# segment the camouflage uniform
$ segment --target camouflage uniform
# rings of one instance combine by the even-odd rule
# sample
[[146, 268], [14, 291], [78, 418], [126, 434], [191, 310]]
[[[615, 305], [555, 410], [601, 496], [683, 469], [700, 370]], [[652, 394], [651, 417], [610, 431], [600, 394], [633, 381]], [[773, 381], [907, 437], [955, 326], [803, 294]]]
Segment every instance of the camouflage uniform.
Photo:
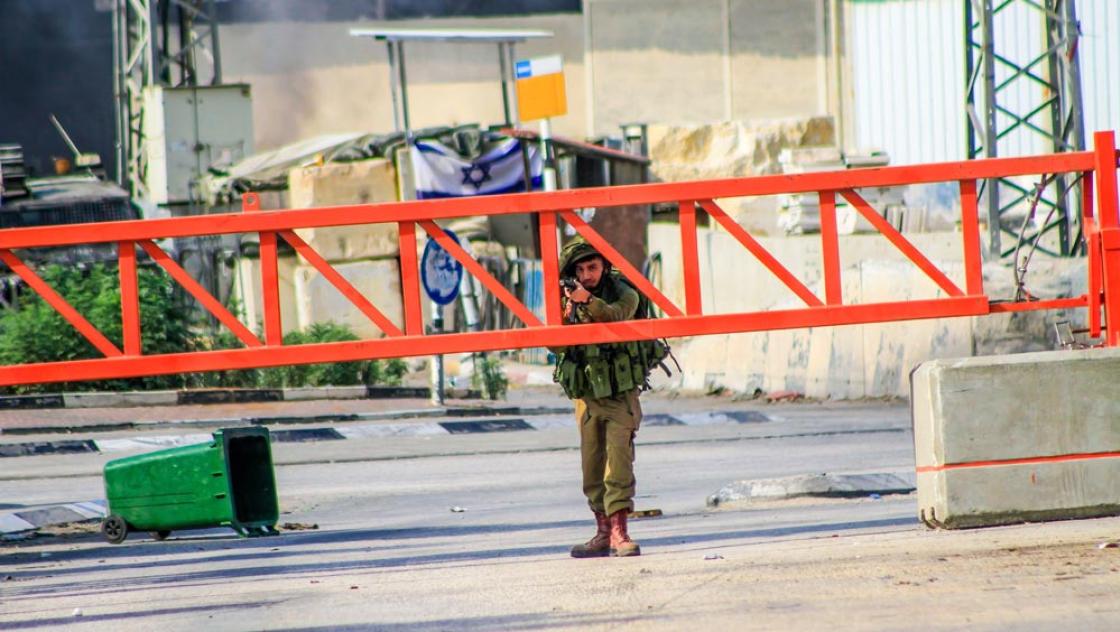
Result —
[[[642, 356], [643, 343], [631, 342], [557, 348], [557, 368], [554, 377], [573, 401], [581, 439], [583, 489], [589, 505], [596, 516], [599, 530], [595, 538], [583, 545], [578, 545], [571, 551], [574, 557], [595, 557], [609, 555], [638, 555], [640, 549], [626, 534], [626, 516], [632, 509], [635, 490], [634, 463], [634, 438], [641, 421], [639, 390], [646, 380], [647, 368]], [[612, 322], [635, 319], [642, 300], [639, 293], [612, 271], [605, 269], [598, 286], [587, 290], [593, 295], [586, 303], [573, 305], [570, 321], [577, 323]], [[599, 254], [589, 244], [578, 238], [562, 250], [560, 264], [561, 275], [571, 276], [576, 262]], [[621, 537], [615, 538], [612, 534], [617, 521], [621, 521]], [[563, 308], [569, 308], [565, 297]]]

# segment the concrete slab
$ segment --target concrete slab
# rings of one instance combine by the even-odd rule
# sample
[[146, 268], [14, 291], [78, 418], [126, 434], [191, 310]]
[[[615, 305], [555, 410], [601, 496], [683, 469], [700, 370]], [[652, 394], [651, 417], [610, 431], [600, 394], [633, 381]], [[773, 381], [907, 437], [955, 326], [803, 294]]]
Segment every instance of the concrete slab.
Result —
[[947, 529], [1120, 514], [1120, 400], [1113, 391], [1120, 377], [1120, 349], [1093, 349], [930, 361], [923, 364], [912, 374], [912, 401], [920, 517], [928, 525]]
[[0, 514], [0, 534], [8, 534], [29, 531], [35, 529], [35, 525], [13, 514]]
[[914, 475], [909, 472], [880, 472], [874, 473], [833, 474], [826, 473], [798, 475], [780, 478], [737, 481], [724, 486], [707, 498], [707, 506], [714, 507], [735, 502], [768, 501], [810, 496], [817, 497], [851, 497], [892, 494], [904, 494], [912, 492], [915, 487]]

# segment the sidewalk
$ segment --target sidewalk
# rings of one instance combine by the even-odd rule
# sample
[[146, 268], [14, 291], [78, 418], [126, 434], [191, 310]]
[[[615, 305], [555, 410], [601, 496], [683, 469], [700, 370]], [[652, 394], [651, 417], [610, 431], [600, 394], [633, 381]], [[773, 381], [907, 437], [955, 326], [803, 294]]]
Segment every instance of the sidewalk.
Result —
[[[303, 417], [209, 418], [140, 424], [128, 427], [104, 425], [36, 427], [25, 427], [0, 437], [0, 458], [7, 458], [75, 454], [104, 454], [176, 447], [207, 442], [216, 428], [268, 426], [272, 444], [331, 442], [342, 440], [399, 437], [426, 437], [575, 428], [576, 422], [569, 407], [545, 407], [491, 406], [391, 410], [350, 414]], [[775, 421], [772, 417], [758, 410], [709, 409], [691, 412], [645, 413], [642, 421], [643, 427], [736, 425]]]
[[276, 389], [205, 389], [194, 391], [145, 391], [90, 393], [62, 393], [0, 397], [0, 435], [84, 432], [147, 429], [187, 424], [199, 426], [247, 425], [414, 418], [447, 415], [492, 415], [505, 408], [504, 414], [532, 414], [523, 409], [571, 410], [571, 404], [551, 382], [551, 367], [510, 363], [506, 370], [510, 385], [506, 399], [498, 401], [481, 399], [478, 393], [467, 388], [451, 388], [449, 379], [443, 407], [431, 404], [425, 374], [413, 373], [404, 386], [375, 386], [311, 387]]
[[[494, 401], [479, 399], [446, 399], [443, 406], [434, 406], [427, 398], [371, 399], [315, 399], [291, 401], [236, 402], [176, 405], [126, 406], [90, 408], [0, 410], [0, 439], [31, 434], [82, 433], [179, 428], [213, 428], [238, 425], [276, 425], [417, 419], [421, 418], [511, 415], [569, 414], [574, 407], [556, 386], [523, 386], [511, 388], [504, 400]], [[663, 391], [648, 391], [641, 396], [644, 414], [698, 413], [713, 410], [758, 410], [769, 411], [781, 409], [785, 404], [768, 404], [760, 400], [746, 400]], [[826, 406], [845, 406], [846, 402], [827, 402]]]
[[433, 406], [428, 399], [404, 398], [396, 399], [323, 400], [260, 402], [181, 405], [168, 405], [65, 409], [33, 409], [0, 411], [0, 435], [61, 432], [149, 429], [187, 424], [220, 426], [230, 424], [243, 425], [272, 420], [276, 423], [291, 423], [354, 419], [373, 413], [393, 413], [402, 417], [433, 415], [445, 409], [486, 411], [495, 408], [508, 408], [510, 404], [480, 400], [446, 400], [443, 407]]

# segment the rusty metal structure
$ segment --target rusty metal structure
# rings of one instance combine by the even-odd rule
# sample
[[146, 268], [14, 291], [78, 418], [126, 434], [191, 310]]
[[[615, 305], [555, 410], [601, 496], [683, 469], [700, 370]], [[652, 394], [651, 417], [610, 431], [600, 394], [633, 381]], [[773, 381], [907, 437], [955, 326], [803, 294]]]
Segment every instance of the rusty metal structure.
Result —
[[[1120, 207], [1117, 190], [1118, 156], [1114, 132], [1097, 132], [1092, 151], [844, 171], [625, 186], [293, 210], [261, 211], [257, 195], [246, 194], [242, 213], [0, 230], [0, 259], [85, 337], [102, 357], [47, 363], [0, 366], [0, 384], [13, 385], [366, 359], [411, 356], [866, 323], [973, 316], [1029, 310], [1087, 309], [1088, 334], [1109, 346], [1120, 346]], [[1081, 296], [1043, 299], [1028, 296], [1009, 303], [984, 293], [977, 188], [980, 180], [1013, 177], [1048, 177], [1057, 174], [1081, 178], [1080, 216], [1087, 244], [1087, 292]], [[563, 325], [559, 284], [557, 226], [563, 221], [586, 238], [665, 314], [662, 318], [598, 324]], [[386, 334], [381, 338], [347, 342], [283, 345], [277, 262], [278, 241], [287, 242]], [[541, 320], [440, 228], [436, 220], [501, 214], [533, 214], [539, 219], [546, 316]], [[262, 338], [237, 319], [160, 248], [157, 239], [259, 232], [264, 317]], [[154, 355], [143, 355], [136, 272], [138, 247], [239, 338], [244, 348]], [[421, 231], [438, 242], [520, 319], [523, 326], [498, 330], [440, 334], [424, 333], [416, 241]], [[852, 304], [844, 298], [836, 215], [836, 196], [844, 198], [938, 288], [933, 298]], [[703, 310], [696, 227], [699, 213], [706, 213], [805, 304], [800, 308], [744, 313], [707, 313]], [[120, 342], [106, 338], [34, 272], [17, 252], [21, 249], [95, 243], [117, 245], [123, 334]], [[821, 213], [821, 295], [798, 278], [720, 208], [714, 199], [809, 192], [819, 194]], [[294, 232], [299, 228], [389, 223], [398, 224], [403, 323], [394, 323]], [[670, 202], [679, 206], [684, 305], [675, 304], [577, 214], [576, 209], [595, 207], [605, 213], [616, 207]], [[859, 189], [935, 182], [955, 182], [959, 192], [963, 278], [951, 279], [861, 197]]]

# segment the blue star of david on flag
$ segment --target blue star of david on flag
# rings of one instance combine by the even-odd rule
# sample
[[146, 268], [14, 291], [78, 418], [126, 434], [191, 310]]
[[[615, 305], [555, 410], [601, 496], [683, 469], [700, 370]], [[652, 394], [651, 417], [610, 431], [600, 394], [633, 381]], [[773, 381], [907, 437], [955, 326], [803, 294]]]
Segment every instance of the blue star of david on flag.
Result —
[[491, 179], [490, 170], [492, 164], [482, 163], [470, 165], [466, 167], [461, 167], [463, 178], [460, 184], [469, 184], [475, 187], [476, 191], [481, 189], [483, 183]]

